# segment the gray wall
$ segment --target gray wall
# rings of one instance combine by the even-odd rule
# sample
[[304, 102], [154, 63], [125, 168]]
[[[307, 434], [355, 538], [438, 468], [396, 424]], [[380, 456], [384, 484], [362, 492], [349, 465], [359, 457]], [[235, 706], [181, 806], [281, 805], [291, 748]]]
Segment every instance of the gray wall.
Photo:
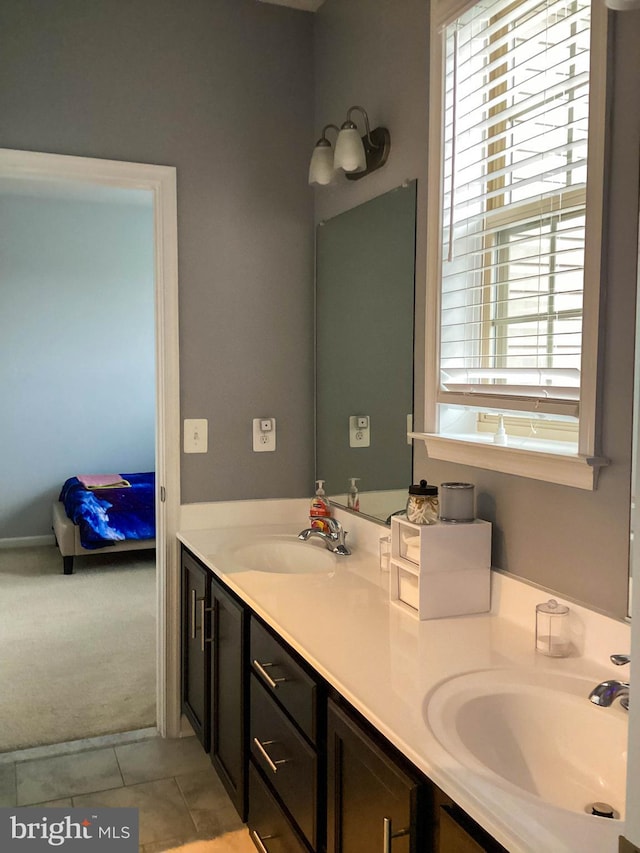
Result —
[[[615, 15], [612, 48], [614, 87], [610, 160], [608, 257], [605, 268], [606, 303], [603, 414], [603, 451], [612, 463], [601, 475], [599, 488], [593, 493], [426, 459], [423, 445], [416, 444], [413, 478], [425, 477], [431, 481], [462, 480], [476, 482], [479, 514], [494, 522], [493, 564], [620, 617], [626, 613], [627, 593], [634, 316], [636, 281], [640, 113], [637, 94], [640, 89], [640, 12]], [[417, 274], [418, 287], [417, 330], [424, 329], [424, 290], [419, 287], [425, 264], [428, 43], [428, 3], [418, 0], [380, 2], [373, 11], [368, 0], [327, 0], [316, 17], [316, 125], [318, 130], [328, 122], [338, 123], [349, 104], [360, 103], [369, 111], [372, 124], [386, 124], [392, 133], [392, 151], [387, 166], [367, 179], [316, 190], [316, 219], [323, 219], [382, 193], [407, 178], [418, 177]], [[416, 411], [418, 428], [424, 397], [424, 337], [418, 333], [416, 344]]]
[[[181, 417], [209, 418], [209, 453], [182, 457], [182, 502], [258, 497], [294, 497], [310, 494], [313, 483], [312, 404], [312, 194], [306, 183], [308, 152], [313, 144], [312, 109], [312, 15], [250, 0], [138, 0], [124, 4], [116, 0], [4, 0], [0, 5], [0, 147], [177, 166], [178, 182]], [[254, 454], [251, 449], [251, 419], [260, 416], [276, 416], [279, 430], [276, 453]]]
[[149, 471], [154, 469], [155, 395], [154, 296], [153, 267], [153, 214], [150, 196], [146, 204], [95, 203], [0, 194], [0, 385], [3, 402], [0, 424], [0, 538], [48, 535], [51, 531], [51, 502], [57, 499], [63, 480], [80, 473]]

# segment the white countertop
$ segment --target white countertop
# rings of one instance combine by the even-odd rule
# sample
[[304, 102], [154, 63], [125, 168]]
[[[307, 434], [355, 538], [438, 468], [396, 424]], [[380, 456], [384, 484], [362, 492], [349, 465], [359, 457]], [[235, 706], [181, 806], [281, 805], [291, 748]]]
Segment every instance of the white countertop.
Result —
[[[337, 558], [334, 575], [309, 574], [304, 575], [232, 570], [220, 556], [229, 542], [271, 533], [298, 533], [299, 525], [183, 530], [177, 538], [265, 620], [394, 745], [512, 853], [616, 853], [624, 822], [588, 816], [549, 806], [533, 796], [493, 782], [463, 767], [441, 747], [424, 720], [429, 694], [442, 682], [464, 672], [488, 668], [525, 667], [586, 676], [595, 683], [612, 675], [602, 667], [585, 657], [554, 659], [535, 654], [532, 633], [506, 619], [491, 614], [420, 621], [388, 604], [388, 574], [380, 572], [377, 556], [356, 547], [350, 557]], [[306, 543], [309, 548], [325, 546], [318, 540]]]

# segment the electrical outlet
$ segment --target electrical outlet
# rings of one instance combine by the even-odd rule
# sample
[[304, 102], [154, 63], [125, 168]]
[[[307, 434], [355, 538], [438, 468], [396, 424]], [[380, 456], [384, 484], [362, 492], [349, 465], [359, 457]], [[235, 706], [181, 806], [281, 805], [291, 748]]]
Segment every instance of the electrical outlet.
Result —
[[276, 418], [257, 418], [253, 420], [253, 448], [254, 452], [267, 452], [276, 450]]
[[207, 419], [185, 419], [183, 433], [183, 445], [185, 453], [206, 453], [208, 449], [208, 423]]
[[349, 416], [349, 447], [370, 447], [370, 420], [369, 416], [363, 415], [358, 416]]

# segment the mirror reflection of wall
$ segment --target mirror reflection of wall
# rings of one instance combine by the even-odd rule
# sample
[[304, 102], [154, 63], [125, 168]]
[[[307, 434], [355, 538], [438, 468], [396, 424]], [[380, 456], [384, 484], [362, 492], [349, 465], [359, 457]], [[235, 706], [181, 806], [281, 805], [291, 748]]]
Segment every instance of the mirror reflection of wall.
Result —
[[[406, 184], [320, 224], [317, 230], [316, 289], [316, 477], [325, 479], [325, 491], [333, 502], [346, 506], [350, 478], [359, 478], [360, 512], [382, 520], [404, 506], [412, 474], [412, 446], [407, 441], [407, 419], [413, 409], [413, 374], [416, 180]], [[366, 418], [368, 427], [358, 423], [355, 418]]]

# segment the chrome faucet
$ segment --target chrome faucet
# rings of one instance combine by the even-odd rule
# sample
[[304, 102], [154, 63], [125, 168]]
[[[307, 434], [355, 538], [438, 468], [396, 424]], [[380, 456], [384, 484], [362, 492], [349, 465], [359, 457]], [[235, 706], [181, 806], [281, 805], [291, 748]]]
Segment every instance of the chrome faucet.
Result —
[[[609, 707], [619, 698], [621, 706], [627, 711], [629, 707], [629, 690], [630, 686], [628, 682], [616, 680], [607, 680], [597, 685], [591, 692], [589, 696], [590, 701], [595, 704], [604, 707]], [[618, 666], [630, 663], [630, 656], [620, 654], [610, 655], [610, 659], [613, 664]]]
[[[306, 541], [313, 536], [317, 536], [323, 540], [327, 549], [338, 555], [350, 555], [351, 552], [345, 543], [346, 532], [338, 521], [332, 518], [328, 517], [321, 519], [327, 524], [328, 532], [312, 527], [305, 529], [298, 534], [298, 540]], [[316, 517], [311, 517], [310, 521], [315, 521]]]

